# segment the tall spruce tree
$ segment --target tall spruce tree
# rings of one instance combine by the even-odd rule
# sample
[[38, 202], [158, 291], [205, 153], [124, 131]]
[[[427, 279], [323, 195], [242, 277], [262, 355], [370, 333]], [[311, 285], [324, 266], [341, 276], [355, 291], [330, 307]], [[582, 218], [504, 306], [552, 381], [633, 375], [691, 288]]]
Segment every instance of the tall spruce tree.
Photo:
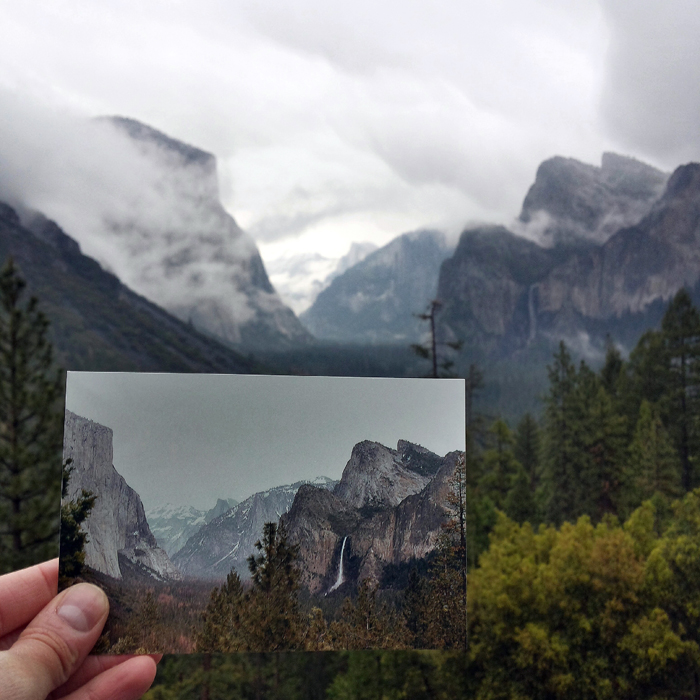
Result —
[[81, 493], [72, 501], [65, 502], [67, 495], [68, 485], [72, 468], [69, 464], [73, 461], [68, 459], [63, 469], [62, 497], [64, 501], [61, 507], [60, 516], [60, 555], [59, 588], [67, 587], [82, 573], [85, 557], [84, 547], [88, 540], [88, 534], [82, 530], [82, 525], [88, 517], [94, 506], [97, 496], [91, 492], [81, 489]]
[[483, 463], [484, 475], [479, 482], [479, 486], [485, 496], [489, 497], [497, 508], [503, 508], [507, 494], [512, 485], [512, 481], [520, 466], [515, 459], [513, 452], [513, 436], [506, 422], [501, 419], [494, 422], [489, 431], [490, 447], [484, 454]]
[[264, 526], [262, 539], [254, 544], [259, 554], [248, 557], [248, 564], [252, 579], [253, 587], [246, 599], [247, 605], [244, 620], [246, 642], [251, 651], [273, 651], [298, 649], [302, 644], [302, 622], [297, 598], [300, 574], [297, 563], [299, 546], [288, 543], [286, 531], [282, 523], [267, 522]]
[[517, 425], [515, 438], [514, 453], [516, 460], [520, 463], [528, 477], [529, 487], [533, 494], [536, 492], [540, 477], [541, 445], [540, 431], [536, 420], [530, 413], [526, 413]]
[[561, 523], [572, 515], [577, 508], [576, 495], [580, 456], [577, 444], [577, 436], [579, 413], [576, 399], [577, 377], [576, 369], [565, 344], [561, 342], [552, 364], [548, 368], [550, 389], [545, 399], [545, 412], [543, 458], [543, 478], [541, 486], [540, 498], [546, 505], [546, 519], [552, 522]]
[[651, 498], [658, 493], [670, 500], [682, 496], [679, 456], [671, 442], [667, 432], [656, 409], [645, 399], [641, 405], [633, 439], [629, 448], [629, 473], [628, 480], [632, 506], [637, 506], [643, 501]]
[[663, 400], [668, 425], [678, 449], [681, 462], [682, 476], [682, 483], [685, 490], [690, 491], [699, 482], [694, 467], [700, 447], [700, 432], [697, 425], [697, 417], [700, 401], [698, 394], [700, 390], [700, 315], [693, 305], [689, 293], [682, 288], [675, 296], [666, 312], [662, 321], [662, 333], [666, 364], [666, 391]]
[[0, 573], [21, 568], [58, 555], [59, 505], [61, 490], [62, 396], [63, 382], [61, 373], [53, 367], [52, 347], [48, 339], [48, 320], [38, 308], [38, 300], [33, 297], [23, 304], [25, 285], [11, 258], [0, 272]]

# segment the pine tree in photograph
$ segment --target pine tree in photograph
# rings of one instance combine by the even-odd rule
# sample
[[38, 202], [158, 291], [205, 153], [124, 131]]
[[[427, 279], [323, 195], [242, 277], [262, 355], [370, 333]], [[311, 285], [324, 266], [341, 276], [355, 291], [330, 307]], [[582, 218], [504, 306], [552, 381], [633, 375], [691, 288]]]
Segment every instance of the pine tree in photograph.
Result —
[[[82, 530], [82, 524], [88, 517], [94, 506], [97, 497], [91, 492], [81, 489], [81, 493], [75, 500], [63, 503], [61, 507], [60, 526], [60, 556], [59, 587], [62, 588], [69, 585], [77, 577], [82, 573], [85, 557], [84, 547], [88, 540], [88, 534]], [[65, 500], [72, 467], [70, 465], [71, 460], [67, 460], [63, 470], [62, 498]]]
[[302, 623], [297, 596], [299, 588], [300, 573], [297, 564], [298, 546], [289, 544], [284, 526], [273, 522], [264, 524], [263, 538], [254, 544], [259, 553], [248, 558], [253, 587], [246, 599], [245, 635], [250, 651], [272, 651], [298, 649], [302, 643]]
[[48, 321], [39, 308], [35, 297], [23, 302], [25, 285], [11, 258], [0, 272], [0, 573], [21, 568], [58, 555], [59, 503], [61, 490], [62, 408], [62, 375], [53, 366], [52, 347], [48, 340]]
[[209, 602], [203, 616], [203, 628], [198, 634], [196, 640], [196, 652], [225, 653], [248, 650], [246, 642], [243, 637], [242, 618], [244, 611], [244, 594], [241, 581], [236, 571], [232, 570], [227, 577], [226, 581], [221, 587], [217, 587], [212, 591]]

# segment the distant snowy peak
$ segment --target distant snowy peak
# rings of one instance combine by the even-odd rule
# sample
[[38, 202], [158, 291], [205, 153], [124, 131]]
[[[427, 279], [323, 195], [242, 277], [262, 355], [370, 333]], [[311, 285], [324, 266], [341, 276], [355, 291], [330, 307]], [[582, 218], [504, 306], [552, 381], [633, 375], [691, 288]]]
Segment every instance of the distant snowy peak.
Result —
[[196, 533], [206, 523], [205, 512], [189, 506], [177, 506], [170, 503], [147, 510], [146, 515], [149, 526], [159, 545], [170, 557], [181, 548], [190, 536]]
[[207, 523], [225, 513], [239, 503], [234, 499], [218, 499], [216, 504], [212, 509], [205, 511], [189, 506], [182, 506], [167, 504], [149, 509], [146, 514], [149, 525], [159, 545], [171, 556], [184, 546], [188, 539], [195, 534]]

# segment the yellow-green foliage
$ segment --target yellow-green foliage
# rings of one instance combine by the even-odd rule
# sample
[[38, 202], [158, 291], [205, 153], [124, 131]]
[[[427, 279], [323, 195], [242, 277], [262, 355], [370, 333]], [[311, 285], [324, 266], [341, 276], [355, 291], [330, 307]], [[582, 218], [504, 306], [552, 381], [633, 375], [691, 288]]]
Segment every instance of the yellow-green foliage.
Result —
[[527, 523], [520, 525], [501, 515], [491, 537], [490, 547], [468, 580], [469, 675], [478, 680], [474, 695], [479, 698], [677, 698], [696, 691], [700, 616], [700, 490], [675, 503], [675, 515], [667, 529], [659, 535], [654, 505], [649, 501], [635, 511], [623, 527], [610, 517], [594, 527], [585, 515], [574, 524], [564, 523], [560, 529], [543, 526], [536, 530]]

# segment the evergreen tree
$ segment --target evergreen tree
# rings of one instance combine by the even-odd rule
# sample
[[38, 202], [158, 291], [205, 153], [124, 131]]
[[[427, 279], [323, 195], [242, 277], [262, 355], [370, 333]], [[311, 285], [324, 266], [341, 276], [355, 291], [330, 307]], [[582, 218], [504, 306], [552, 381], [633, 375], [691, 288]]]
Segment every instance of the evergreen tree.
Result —
[[[85, 556], [84, 548], [89, 536], [82, 529], [82, 523], [88, 518], [97, 497], [83, 488], [75, 501], [64, 502], [61, 508], [60, 533], [60, 556], [59, 587], [62, 588], [67, 586], [82, 573]], [[72, 469], [68, 460], [63, 469], [62, 498], [66, 500], [68, 483]]]
[[511, 486], [504, 502], [504, 510], [508, 517], [521, 524], [525, 522], [538, 523], [538, 509], [534, 494], [531, 488], [531, 481], [530, 477], [523, 467], [518, 465], [516, 472], [511, 477]]
[[297, 567], [298, 545], [289, 545], [284, 525], [269, 522], [264, 525], [263, 536], [255, 545], [259, 553], [248, 558], [249, 569], [252, 576], [253, 587], [246, 601], [245, 634], [248, 646], [253, 651], [271, 651], [297, 649], [303, 643], [301, 619], [297, 597], [300, 573]]
[[549, 392], [545, 399], [545, 417], [543, 459], [543, 481], [540, 487], [540, 498], [546, 505], [546, 520], [557, 523], [562, 522], [576, 510], [576, 485], [578, 477], [577, 462], [578, 454], [576, 442], [577, 438], [577, 411], [575, 391], [577, 382], [577, 373], [565, 344], [561, 342], [552, 365], [548, 366]]
[[196, 638], [196, 651], [203, 652], [224, 653], [247, 650], [246, 642], [243, 635], [242, 622], [242, 617], [244, 609], [244, 596], [241, 581], [236, 571], [232, 570], [228, 575], [226, 581], [221, 587], [217, 587], [212, 591], [209, 602], [203, 616], [203, 626]]
[[577, 519], [586, 513], [597, 521], [606, 514], [615, 514], [620, 506], [627, 435], [626, 419], [618, 413], [600, 378], [582, 361], [577, 372], [563, 343], [550, 370], [550, 392], [546, 398], [543, 482], [540, 497], [544, 502], [546, 519], [556, 524]]
[[0, 273], [0, 573], [24, 567], [55, 556], [58, 550], [59, 510], [63, 411], [61, 403], [63, 383], [61, 373], [53, 367], [52, 347], [48, 340], [48, 322], [33, 296], [26, 304], [22, 302], [25, 284], [10, 258]]
[[641, 405], [633, 440], [629, 448], [628, 482], [631, 493], [629, 497], [634, 507], [658, 493], [670, 500], [676, 498], [682, 494], [679, 458], [657, 411], [648, 401], [644, 400]]
[[507, 424], [501, 419], [497, 419], [489, 430], [491, 446], [484, 454], [483, 461], [484, 474], [479, 483], [482, 493], [489, 498], [497, 508], [503, 508], [508, 492], [512, 485], [512, 480], [520, 466], [513, 455], [513, 436]]
[[607, 514], [617, 514], [621, 504], [626, 443], [626, 419], [615, 412], [611, 398], [603, 387], [594, 383], [589, 390], [588, 395], [595, 391], [581, 424], [581, 445], [585, 458], [585, 470], [580, 474], [579, 501], [578, 512], [572, 514], [572, 518], [576, 518], [582, 514], [589, 514], [596, 522]]
[[682, 473], [682, 483], [685, 490], [689, 491], [696, 485], [698, 480], [694, 467], [700, 447], [700, 437], [696, 417], [700, 408], [698, 395], [700, 388], [700, 317], [686, 289], [681, 289], [674, 297], [662, 321], [662, 335], [664, 346], [667, 372], [666, 376], [667, 386], [662, 403], [665, 409], [669, 428], [673, 435], [680, 456]]
[[518, 424], [515, 436], [514, 454], [515, 458], [521, 466], [513, 477], [511, 488], [506, 500], [505, 511], [512, 518], [518, 522], [529, 522], [534, 524], [540, 522], [541, 518], [540, 512], [541, 508], [536, 496], [539, 488], [541, 476], [541, 443], [540, 430], [536, 420], [530, 413], [526, 413]]
[[603, 387], [611, 398], [616, 399], [620, 386], [621, 375], [623, 374], [624, 364], [620, 351], [613, 342], [609, 335], [606, 339], [606, 353], [605, 362], [600, 372], [600, 376]]
[[364, 579], [360, 582], [356, 601], [346, 598], [341, 609], [340, 619], [331, 623], [329, 627], [329, 634], [334, 649], [356, 650], [367, 649], [388, 649], [407, 648], [410, 642], [410, 634], [404, 619], [377, 600], [377, 587], [368, 579]]
[[540, 473], [541, 443], [539, 427], [536, 420], [530, 413], [526, 413], [520, 421], [516, 429], [514, 452], [515, 459], [520, 463], [528, 477], [531, 489], [533, 494], [537, 489]]

